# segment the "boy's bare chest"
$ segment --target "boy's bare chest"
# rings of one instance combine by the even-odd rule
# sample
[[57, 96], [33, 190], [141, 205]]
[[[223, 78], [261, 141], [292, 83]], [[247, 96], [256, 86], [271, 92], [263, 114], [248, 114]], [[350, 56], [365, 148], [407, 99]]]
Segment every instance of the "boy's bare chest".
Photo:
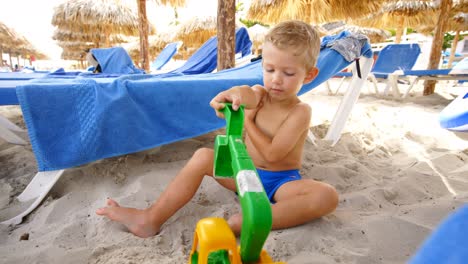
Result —
[[255, 121], [257, 126], [260, 130], [271, 138], [273, 137], [284, 122], [288, 116], [288, 112], [283, 110], [283, 111], [279, 110], [266, 108], [261, 108], [257, 113]]

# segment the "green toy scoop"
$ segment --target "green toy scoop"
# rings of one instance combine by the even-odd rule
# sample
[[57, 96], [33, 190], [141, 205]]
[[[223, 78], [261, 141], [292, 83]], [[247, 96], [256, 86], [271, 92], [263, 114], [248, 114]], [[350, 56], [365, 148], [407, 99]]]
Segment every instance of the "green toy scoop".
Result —
[[244, 119], [244, 106], [241, 105], [237, 111], [234, 111], [231, 104], [226, 103], [223, 111], [226, 121], [226, 135], [218, 135], [215, 140], [214, 171], [214, 177], [234, 178], [235, 180], [242, 210], [242, 228], [240, 242], [240, 253], [242, 262], [252, 262], [258, 260], [264, 244], [270, 232], [272, 225], [272, 216], [271, 205], [258, 176], [254, 163], [248, 153], [242, 138], [243, 125]]

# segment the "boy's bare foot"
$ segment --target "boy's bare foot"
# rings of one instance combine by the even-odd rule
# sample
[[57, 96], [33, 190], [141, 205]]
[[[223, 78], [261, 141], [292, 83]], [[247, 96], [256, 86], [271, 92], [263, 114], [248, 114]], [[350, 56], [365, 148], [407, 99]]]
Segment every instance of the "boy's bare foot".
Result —
[[146, 211], [133, 208], [122, 207], [115, 201], [109, 198], [107, 200], [107, 206], [96, 210], [96, 214], [107, 217], [111, 220], [118, 222], [126, 226], [130, 232], [139, 237], [145, 238], [150, 237], [155, 235], [159, 232], [160, 228], [159, 226], [155, 226], [150, 220], [150, 218]]

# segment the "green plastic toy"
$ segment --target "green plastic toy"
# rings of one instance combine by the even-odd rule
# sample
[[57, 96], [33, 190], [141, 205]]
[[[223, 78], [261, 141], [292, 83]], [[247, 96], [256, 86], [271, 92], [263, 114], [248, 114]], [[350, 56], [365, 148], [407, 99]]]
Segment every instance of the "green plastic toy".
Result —
[[244, 119], [244, 107], [242, 106], [236, 111], [233, 110], [231, 104], [227, 104], [223, 110], [226, 122], [226, 135], [218, 135], [215, 140], [214, 173], [214, 177], [226, 177], [235, 179], [243, 215], [242, 230], [240, 241], [240, 254], [242, 262], [250, 262], [257, 261], [260, 257], [263, 246], [271, 230], [272, 224], [272, 215], [271, 206], [268, 198], [259, 179], [254, 163], [248, 153], [242, 138], [243, 125]]

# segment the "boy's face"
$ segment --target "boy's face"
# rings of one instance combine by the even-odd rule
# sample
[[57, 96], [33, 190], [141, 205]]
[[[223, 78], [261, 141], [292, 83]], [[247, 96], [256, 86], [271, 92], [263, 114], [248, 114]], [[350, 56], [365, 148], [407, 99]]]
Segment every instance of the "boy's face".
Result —
[[263, 64], [263, 77], [264, 85], [271, 97], [280, 99], [289, 97], [296, 96], [303, 84], [311, 81], [318, 73], [316, 67], [309, 71], [307, 71], [301, 57], [293, 55], [292, 51], [283, 50], [279, 49], [272, 44], [268, 42], [264, 44], [262, 56]]

